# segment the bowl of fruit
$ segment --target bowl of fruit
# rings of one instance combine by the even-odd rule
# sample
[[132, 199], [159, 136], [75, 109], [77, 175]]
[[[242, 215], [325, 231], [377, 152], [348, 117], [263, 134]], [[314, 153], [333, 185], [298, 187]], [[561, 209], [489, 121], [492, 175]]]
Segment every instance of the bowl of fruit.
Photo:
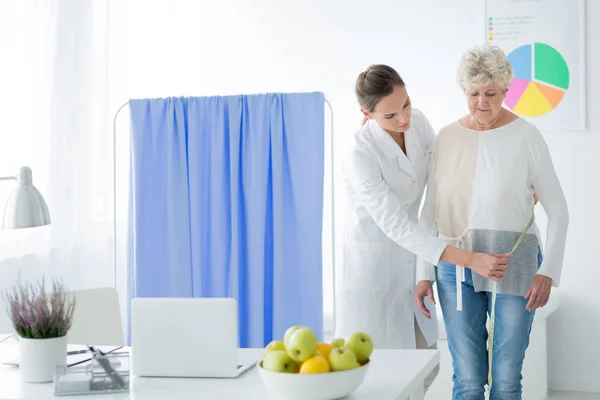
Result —
[[274, 340], [264, 348], [263, 358], [258, 364], [258, 370], [262, 381], [270, 392], [281, 399], [292, 400], [329, 400], [338, 399], [349, 395], [355, 391], [363, 382], [369, 369], [370, 359], [373, 349], [373, 343], [368, 334], [357, 332], [344, 339], [335, 339], [330, 343], [318, 342], [316, 335], [310, 328], [303, 326], [293, 326], [286, 330], [283, 341]]

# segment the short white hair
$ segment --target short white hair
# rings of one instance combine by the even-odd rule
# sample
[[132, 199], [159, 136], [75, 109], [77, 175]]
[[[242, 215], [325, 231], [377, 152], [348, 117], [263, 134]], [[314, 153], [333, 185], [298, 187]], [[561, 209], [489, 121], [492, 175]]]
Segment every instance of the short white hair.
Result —
[[505, 54], [499, 47], [486, 44], [474, 46], [465, 52], [462, 57], [460, 63], [457, 73], [457, 82], [464, 91], [474, 91], [481, 87], [495, 82], [505, 90], [508, 89], [513, 78], [513, 72], [511, 64], [506, 58]]

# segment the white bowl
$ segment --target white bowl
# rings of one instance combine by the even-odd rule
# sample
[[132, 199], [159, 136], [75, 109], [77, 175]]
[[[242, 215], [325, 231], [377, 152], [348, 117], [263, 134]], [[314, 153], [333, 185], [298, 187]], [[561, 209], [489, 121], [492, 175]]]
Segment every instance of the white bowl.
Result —
[[261, 379], [269, 391], [273, 394], [282, 399], [289, 400], [332, 400], [341, 398], [350, 395], [362, 384], [369, 369], [370, 361], [358, 368], [345, 371], [316, 374], [305, 374], [274, 372], [266, 370], [262, 367], [262, 360], [257, 366]]

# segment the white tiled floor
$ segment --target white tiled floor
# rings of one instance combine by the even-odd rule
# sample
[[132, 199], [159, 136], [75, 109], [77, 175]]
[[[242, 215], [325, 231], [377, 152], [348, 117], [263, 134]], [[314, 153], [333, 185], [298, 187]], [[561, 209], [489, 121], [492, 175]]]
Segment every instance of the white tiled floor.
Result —
[[[450, 353], [449, 352], [446, 341], [440, 340], [438, 344], [440, 351], [441, 362], [440, 365], [440, 371], [438, 376], [430, 388], [425, 398], [427, 400], [447, 400], [451, 399], [452, 387], [452, 373]], [[600, 400], [600, 394], [566, 393], [549, 393], [549, 397], [545, 400]]]

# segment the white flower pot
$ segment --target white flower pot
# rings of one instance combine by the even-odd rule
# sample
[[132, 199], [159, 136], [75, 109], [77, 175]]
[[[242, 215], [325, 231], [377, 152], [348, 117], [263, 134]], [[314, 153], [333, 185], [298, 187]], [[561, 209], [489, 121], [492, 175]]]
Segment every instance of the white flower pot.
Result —
[[57, 366], [66, 366], [67, 350], [67, 336], [48, 339], [35, 339], [19, 338], [20, 354], [20, 360], [19, 364], [21, 380], [24, 382], [35, 383], [44, 383], [53, 381], [53, 376]]

